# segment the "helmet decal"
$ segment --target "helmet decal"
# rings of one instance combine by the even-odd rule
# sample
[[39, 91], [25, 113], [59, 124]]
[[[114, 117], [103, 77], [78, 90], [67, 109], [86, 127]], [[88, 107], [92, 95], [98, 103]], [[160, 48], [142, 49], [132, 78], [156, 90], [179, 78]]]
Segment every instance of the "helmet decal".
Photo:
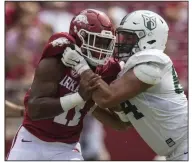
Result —
[[125, 23], [127, 18], [130, 14], [126, 14], [128, 15], [124, 16], [120, 23], [120, 25], [123, 25]]
[[83, 22], [85, 24], [89, 24], [88, 19], [87, 21], [87, 16], [85, 15], [81, 15], [81, 14], [77, 16], [76, 17], [74, 20], [74, 22], [80, 23]]
[[70, 44], [70, 42], [67, 38], [63, 37], [59, 38], [55, 40], [54, 40], [51, 42], [49, 43], [51, 43], [53, 47], [59, 46], [63, 46], [65, 44]]
[[145, 15], [142, 15], [142, 16], [144, 20], [144, 24], [147, 29], [151, 30], [155, 29], [157, 25], [156, 22], [156, 17], [155, 16], [149, 17]]

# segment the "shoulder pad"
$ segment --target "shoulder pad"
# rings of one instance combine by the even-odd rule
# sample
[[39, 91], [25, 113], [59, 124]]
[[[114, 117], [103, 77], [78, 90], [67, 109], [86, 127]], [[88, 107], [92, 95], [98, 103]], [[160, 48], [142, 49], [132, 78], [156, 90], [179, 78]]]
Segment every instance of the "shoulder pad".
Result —
[[57, 56], [55, 55], [62, 54], [64, 52], [65, 48], [71, 44], [75, 44], [75, 41], [73, 37], [67, 33], [65, 32], [60, 32], [62, 33], [57, 33], [52, 35], [49, 39], [47, 44], [46, 44], [42, 54], [41, 60], [46, 57]]
[[133, 71], [136, 77], [141, 81], [147, 84], [149, 84], [153, 85], [158, 84], [161, 80], [165, 73], [164, 74], [164, 69], [162, 69], [157, 65], [154, 63], [144, 63], [139, 65], [138, 65], [133, 68]]
[[154, 49], [148, 49], [150, 50], [145, 50], [137, 53], [130, 57], [126, 63], [124, 67], [124, 69], [125, 67], [127, 71], [128, 70], [139, 64], [150, 62], [156, 63], [161, 65], [164, 66], [165, 66], [170, 63], [172, 64], [172, 62], [169, 56], [168, 56], [160, 50]]

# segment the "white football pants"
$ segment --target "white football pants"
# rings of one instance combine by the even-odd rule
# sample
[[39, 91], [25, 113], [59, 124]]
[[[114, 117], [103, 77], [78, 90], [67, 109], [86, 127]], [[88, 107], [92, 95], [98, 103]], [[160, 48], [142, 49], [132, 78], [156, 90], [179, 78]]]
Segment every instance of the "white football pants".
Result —
[[59, 142], [46, 142], [39, 139], [26, 130], [25, 128], [21, 126], [18, 132], [13, 140], [10, 152], [7, 158], [7, 160], [83, 160], [81, 153], [80, 143], [71, 144], [67, 144]]

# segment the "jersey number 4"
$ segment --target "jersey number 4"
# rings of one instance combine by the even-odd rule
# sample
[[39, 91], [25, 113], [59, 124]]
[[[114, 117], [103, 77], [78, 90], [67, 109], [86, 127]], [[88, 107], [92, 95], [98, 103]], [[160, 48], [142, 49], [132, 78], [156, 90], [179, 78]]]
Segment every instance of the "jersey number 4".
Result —
[[129, 101], [124, 101], [126, 102], [121, 103], [121, 106], [125, 114], [127, 114], [131, 112], [133, 113], [135, 119], [138, 120], [142, 118], [143, 117], [145, 116], [140, 112], [138, 112], [138, 110], [136, 106], [131, 104]]
[[184, 91], [182, 87], [179, 82], [178, 76], [175, 70], [174, 66], [172, 66], [172, 72], [173, 80], [175, 91], [175, 93], [179, 94], [183, 92]]
[[[131, 112], [133, 113], [135, 119], [138, 120], [142, 118], [143, 117], [145, 116], [140, 112], [138, 112], [138, 110], [136, 106], [131, 104], [129, 101], [124, 101], [126, 102], [121, 103], [121, 106], [125, 114], [127, 114]], [[179, 94], [183, 92], [183, 88], [181, 86], [179, 82], [178, 76], [173, 66], [172, 67], [172, 72], [173, 80], [175, 91], [175, 93]]]

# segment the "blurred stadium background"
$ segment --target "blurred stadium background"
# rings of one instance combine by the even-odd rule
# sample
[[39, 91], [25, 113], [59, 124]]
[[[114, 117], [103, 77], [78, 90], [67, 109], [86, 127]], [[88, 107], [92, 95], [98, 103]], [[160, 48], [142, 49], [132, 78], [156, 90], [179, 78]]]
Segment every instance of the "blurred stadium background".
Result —
[[[188, 2], [157, 2], [153, 1], [149, 2], [118, 2], [108, 1], [106, 2], [5, 2], [5, 38], [6, 42], [5, 49], [5, 78], [6, 82], [5, 91], [5, 95], [6, 99], [20, 105], [23, 105], [23, 99], [26, 91], [30, 86], [33, 76], [35, 67], [40, 56], [45, 43], [54, 32], [68, 32], [69, 24], [73, 16], [82, 10], [87, 8], [98, 9], [108, 14], [116, 26], [126, 14], [134, 10], [143, 9], [147, 9], [158, 13], [167, 21], [170, 28], [169, 39], [167, 45], [166, 52], [172, 59], [175, 65], [180, 81], [184, 88], [187, 96], [188, 92]], [[139, 136], [134, 129], [131, 129], [126, 132], [118, 132], [103, 126], [91, 117], [88, 116], [85, 121], [85, 128], [84, 128], [81, 140], [85, 159], [102, 160], [151, 160], [155, 157], [155, 153], [151, 150]], [[22, 117], [9, 117], [12, 112], [6, 111], [6, 151], [6, 155], [10, 147], [12, 139], [22, 121]]]

